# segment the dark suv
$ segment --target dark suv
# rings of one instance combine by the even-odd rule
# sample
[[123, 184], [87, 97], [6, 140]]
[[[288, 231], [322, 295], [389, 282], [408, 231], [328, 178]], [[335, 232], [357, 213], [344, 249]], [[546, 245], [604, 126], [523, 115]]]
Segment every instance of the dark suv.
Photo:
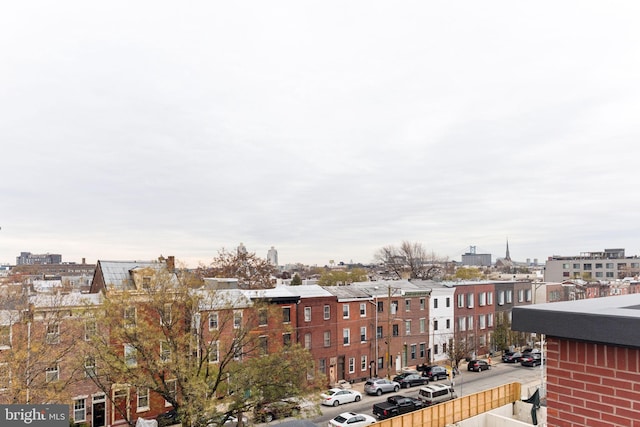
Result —
[[506, 363], [515, 363], [519, 362], [521, 357], [522, 357], [522, 353], [518, 352], [508, 351], [504, 353], [502, 357], [502, 361]]
[[522, 366], [526, 366], [531, 367], [538, 366], [542, 364], [542, 354], [539, 352], [532, 352], [530, 353], [524, 353], [520, 359], [520, 362]]
[[429, 366], [425, 368], [422, 372], [422, 376], [427, 378], [431, 381], [443, 379], [447, 379], [449, 375], [445, 367], [435, 365], [433, 366]]

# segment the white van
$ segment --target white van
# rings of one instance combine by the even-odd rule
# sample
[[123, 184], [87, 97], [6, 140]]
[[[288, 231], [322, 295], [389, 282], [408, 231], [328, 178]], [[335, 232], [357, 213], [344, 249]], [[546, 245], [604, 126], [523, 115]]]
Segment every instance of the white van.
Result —
[[443, 384], [429, 384], [429, 385], [421, 387], [417, 397], [423, 402], [424, 402], [425, 406], [429, 406], [456, 398], [457, 397], [454, 390], [452, 386], [447, 385]]

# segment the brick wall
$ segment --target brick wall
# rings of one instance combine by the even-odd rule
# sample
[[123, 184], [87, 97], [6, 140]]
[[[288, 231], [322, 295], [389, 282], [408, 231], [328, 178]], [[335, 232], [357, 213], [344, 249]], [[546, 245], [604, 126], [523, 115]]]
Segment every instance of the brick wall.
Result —
[[640, 426], [640, 348], [626, 348], [609, 345], [589, 343], [549, 337], [547, 345], [548, 425], [561, 427], [606, 426]]

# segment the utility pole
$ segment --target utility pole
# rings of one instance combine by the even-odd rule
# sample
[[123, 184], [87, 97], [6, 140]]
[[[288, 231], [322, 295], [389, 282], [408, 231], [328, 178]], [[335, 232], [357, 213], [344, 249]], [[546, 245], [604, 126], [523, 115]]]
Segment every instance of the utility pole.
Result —
[[387, 345], [387, 378], [390, 379], [391, 365], [391, 355], [390, 351], [391, 333], [391, 310], [392, 306], [391, 297], [391, 287], [392, 286], [388, 285], [388, 302], [387, 325], [387, 341], [386, 339]]

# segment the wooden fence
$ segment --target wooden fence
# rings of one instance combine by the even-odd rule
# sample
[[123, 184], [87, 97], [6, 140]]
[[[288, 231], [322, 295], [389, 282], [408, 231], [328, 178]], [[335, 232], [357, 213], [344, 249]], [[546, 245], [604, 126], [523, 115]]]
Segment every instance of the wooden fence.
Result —
[[517, 401], [521, 400], [521, 385], [518, 381], [473, 394], [465, 396], [429, 407], [422, 410], [380, 421], [372, 426], [376, 427], [443, 427]]

